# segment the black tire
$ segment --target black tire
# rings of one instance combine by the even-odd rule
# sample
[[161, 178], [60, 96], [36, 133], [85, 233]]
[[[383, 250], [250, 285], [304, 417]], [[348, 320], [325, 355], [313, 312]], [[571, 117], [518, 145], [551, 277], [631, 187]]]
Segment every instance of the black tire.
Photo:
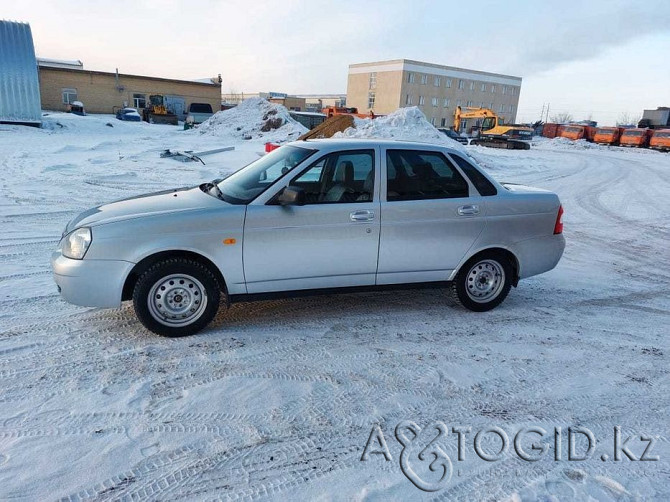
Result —
[[[491, 251], [482, 253], [474, 257], [461, 267], [454, 281], [451, 285], [451, 296], [454, 301], [471, 311], [482, 312], [490, 310], [502, 303], [510, 291], [514, 278], [514, 269], [508, 258], [501, 253]], [[478, 282], [481, 287], [476, 287]]]
[[185, 258], [164, 259], [154, 264], [141, 275], [134, 287], [133, 298], [134, 309], [139, 320], [147, 329], [161, 336], [172, 337], [188, 336], [196, 333], [208, 325], [217, 313], [222, 294], [220, 285], [215, 274], [208, 267], [197, 261]]

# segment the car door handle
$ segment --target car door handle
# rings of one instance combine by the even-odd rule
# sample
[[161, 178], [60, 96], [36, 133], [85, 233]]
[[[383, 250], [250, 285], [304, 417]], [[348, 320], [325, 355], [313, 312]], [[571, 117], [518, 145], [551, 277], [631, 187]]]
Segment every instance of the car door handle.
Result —
[[474, 215], [479, 214], [480, 210], [479, 206], [477, 205], [463, 205], [465, 206], [460, 206], [458, 209], [458, 214], [462, 216]]
[[362, 221], [369, 221], [374, 219], [374, 211], [368, 210], [361, 210], [355, 211], [350, 213], [350, 220], [355, 222]]

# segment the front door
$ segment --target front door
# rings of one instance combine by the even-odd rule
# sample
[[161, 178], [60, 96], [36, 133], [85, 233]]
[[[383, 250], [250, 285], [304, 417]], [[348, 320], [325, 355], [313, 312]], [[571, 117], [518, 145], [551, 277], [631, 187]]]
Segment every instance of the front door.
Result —
[[381, 205], [381, 229], [377, 285], [419, 282], [446, 281], [486, 226], [484, 198], [472, 193], [467, 182], [447, 157], [438, 151], [400, 150], [388, 149], [386, 153], [384, 169], [387, 174], [385, 192]]
[[306, 204], [302, 206], [282, 206], [275, 202], [282, 189], [265, 204], [250, 204], [247, 209], [244, 234], [243, 253], [245, 278], [248, 293], [252, 293], [374, 285], [376, 272], [380, 225], [377, 183], [379, 167], [378, 154], [372, 149], [335, 152], [324, 155], [291, 178], [284, 186], [288, 185], [302, 188], [306, 195]]

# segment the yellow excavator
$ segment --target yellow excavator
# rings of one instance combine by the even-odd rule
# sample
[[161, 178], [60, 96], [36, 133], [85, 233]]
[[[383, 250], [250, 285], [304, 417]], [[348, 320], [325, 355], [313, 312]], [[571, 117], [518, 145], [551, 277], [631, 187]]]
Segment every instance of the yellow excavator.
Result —
[[165, 124], [178, 125], [178, 118], [176, 114], [172, 113], [168, 110], [165, 96], [156, 94], [151, 96], [150, 94], [149, 101], [143, 111], [143, 120], [153, 124]]
[[496, 148], [511, 149], [521, 149], [526, 150], [530, 149], [530, 141], [533, 135], [533, 129], [527, 126], [512, 124], [504, 124], [504, 120], [496, 114], [493, 110], [485, 108], [469, 107], [463, 109], [458, 105], [454, 114], [454, 131], [460, 132], [462, 120], [471, 118], [482, 119], [478, 137], [471, 140], [470, 144]]

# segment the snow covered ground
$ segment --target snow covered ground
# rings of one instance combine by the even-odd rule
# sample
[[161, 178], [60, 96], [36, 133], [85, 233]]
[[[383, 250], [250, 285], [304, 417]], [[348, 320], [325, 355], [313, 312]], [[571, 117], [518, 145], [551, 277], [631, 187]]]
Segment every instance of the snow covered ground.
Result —
[[[166, 340], [144, 331], [128, 305], [118, 311], [80, 308], [62, 302], [50, 277], [49, 260], [65, 223], [79, 211], [100, 203], [145, 192], [208, 181], [258, 158], [265, 138], [242, 139], [160, 126], [119, 122], [110, 117], [51, 115], [49, 131], [0, 125], [0, 484], [1, 500], [94, 499], [215, 500], [586, 500], [669, 500], [670, 322], [670, 154], [614, 148], [582, 148], [560, 142], [538, 141], [530, 152], [467, 148], [498, 179], [548, 188], [560, 194], [565, 210], [566, 253], [555, 271], [520, 282], [500, 308], [479, 315], [448, 306], [441, 290], [329, 296], [235, 305], [199, 336]], [[427, 494], [414, 486], [400, 470], [401, 445], [394, 436], [395, 426], [408, 419], [425, 428], [438, 420], [450, 427], [470, 427], [463, 461], [457, 459], [457, 435], [452, 432], [439, 442], [454, 466], [451, 478], [441, 490]], [[475, 456], [473, 438], [477, 431], [500, 426], [512, 440], [518, 429], [535, 426], [549, 431], [549, 452], [534, 463], [519, 459], [512, 444], [501, 460], [489, 462]], [[588, 427], [598, 442], [590, 460], [568, 461], [567, 427]], [[207, 165], [158, 158], [163, 148], [204, 150], [233, 145], [237, 150], [203, 158]], [[636, 459], [646, 447], [639, 435], [653, 437], [652, 461], [614, 461], [613, 436], [617, 425]], [[374, 424], [380, 424], [392, 460], [375, 453], [360, 461]], [[416, 456], [411, 459], [415, 472], [425, 479], [438, 477]], [[555, 461], [553, 430], [562, 426], [562, 458]], [[482, 445], [495, 452], [495, 440]]]

